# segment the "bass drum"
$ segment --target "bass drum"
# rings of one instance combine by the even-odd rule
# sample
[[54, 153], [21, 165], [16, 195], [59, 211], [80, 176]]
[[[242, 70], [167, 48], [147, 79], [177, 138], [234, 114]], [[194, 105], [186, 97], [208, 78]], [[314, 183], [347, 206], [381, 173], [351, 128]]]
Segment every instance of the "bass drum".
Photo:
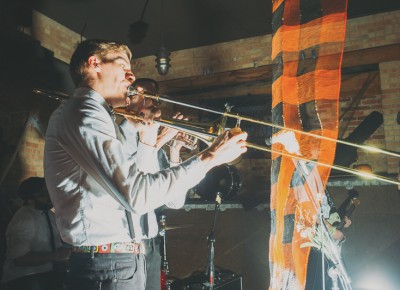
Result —
[[222, 200], [227, 200], [231, 199], [235, 196], [242, 185], [241, 180], [238, 169], [234, 165], [223, 164], [222, 165], [215, 167], [208, 172], [205, 177], [194, 189], [197, 194], [205, 201], [215, 201], [218, 192], [220, 193]]

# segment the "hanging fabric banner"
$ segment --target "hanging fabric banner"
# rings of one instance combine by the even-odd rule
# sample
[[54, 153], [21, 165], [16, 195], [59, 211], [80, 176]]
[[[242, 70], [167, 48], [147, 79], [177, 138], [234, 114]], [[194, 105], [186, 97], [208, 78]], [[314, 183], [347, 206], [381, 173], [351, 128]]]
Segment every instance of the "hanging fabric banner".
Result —
[[[272, 0], [273, 17], [272, 26], [272, 51], [271, 58], [274, 65], [272, 89], [272, 118], [274, 124], [335, 139], [338, 134], [338, 109], [341, 75], [341, 68], [347, 16], [347, 0]], [[305, 289], [308, 259], [310, 248], [300, 246], [309, 241], [309, 233], [315, 229], [317, 211], [319, 204], [309, 198], [324, 195], [323, 190], [310, 186], [306, 180], [293, 182], [297, 175], [295, 159], [279, 154], [288, 150], [280, 143], [274, 143], [271, 148], [277, 153], [272, 153], [271, 184], [271, 231], [269, 245], [270, 289]], [[335, 154], [336, 142], [296, 133], [295, 137], [298, 142], [300, 157], [332, 165]], [[330, 167], [315, 166], [313, 176], [318, 176], [324, 189], [330, 173]], [[273, 128], [273, 139], [285, 130]]]

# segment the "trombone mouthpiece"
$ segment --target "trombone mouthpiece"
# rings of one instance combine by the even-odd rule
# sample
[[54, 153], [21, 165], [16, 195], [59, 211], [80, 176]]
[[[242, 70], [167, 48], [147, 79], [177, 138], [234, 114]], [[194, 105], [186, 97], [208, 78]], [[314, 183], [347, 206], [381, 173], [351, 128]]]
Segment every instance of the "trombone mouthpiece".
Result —
[[158, 95], [154, 95], [148, 94], [142, 91], [139, 91], [134, 88], [136, 87], [132, 85], [127, 88], [127, 97], [131, 98], [131, 97], [135, 95], [139, 95], [145, 98], [148, 98], [153, 100], [153, 104], [156, 106], [159, 106], [161, 101], [159, 96]]

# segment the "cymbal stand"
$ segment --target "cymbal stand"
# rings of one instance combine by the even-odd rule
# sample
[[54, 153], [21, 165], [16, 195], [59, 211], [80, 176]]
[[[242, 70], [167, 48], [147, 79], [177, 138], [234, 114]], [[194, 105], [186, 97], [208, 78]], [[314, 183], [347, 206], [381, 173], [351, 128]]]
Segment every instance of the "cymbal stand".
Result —
[[161, 214], [160, 219], [160, 224], [162, 228], [159, 232], [160, 237], [161, 235], [162, 241], [162, 245], [163, 249], [162, 251], [161, 270], [162, 271], [161, 275], [165, 274], [165, 281], [161, 281], [163, 285], [162, 284], [161, 290], [166, 290], [170, 289], [168, 284], [167, 277], [169, 273], [169, 267], [167, 259], [167, 246], [165, 224], [166, 226], [166, 216]]
[[206, 269], [205, 273], [208, 278], [209, 288], [207, 289], [211, 290], [214, 288], [215, 282], [215, 266], [214, 262], [215, 254], [215, 228], [217, 219], [217, 215], [220, 209], [221, 199], [220, 193], [218, 192], [216, 196], [215, 205], [214, 216], [212, 228], [208, 237], [208, 260]]

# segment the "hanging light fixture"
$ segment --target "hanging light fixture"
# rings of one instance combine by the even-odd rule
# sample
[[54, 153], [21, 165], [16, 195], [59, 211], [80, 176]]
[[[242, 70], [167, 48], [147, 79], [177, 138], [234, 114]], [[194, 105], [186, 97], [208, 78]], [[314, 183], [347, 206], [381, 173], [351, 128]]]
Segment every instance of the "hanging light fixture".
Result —
[[156, 66], [157, 70], [160, 75], [166, 75], [168, 71], [170, 66], [171, 66], [169, 62], [170, 62], [170, 51], [167, 49], [162, 45], [160, 49], [157, 51], [156, 58]]
[[[156, 56], [156, 66], [157, 70], [160, 75], [166, 75], [168, 72], [170, 66], [170, 51], [166, 48], [164, 46], [164, 27], [163, 25], [161, 31], [162, 43], [160, 49], [157, 51]], [[161, 10], [162, 18], [162, 24], [166, 23], [165, 22], [164, 19], [164, 4], [163, 0], [161, 0], [162, 12]]]

